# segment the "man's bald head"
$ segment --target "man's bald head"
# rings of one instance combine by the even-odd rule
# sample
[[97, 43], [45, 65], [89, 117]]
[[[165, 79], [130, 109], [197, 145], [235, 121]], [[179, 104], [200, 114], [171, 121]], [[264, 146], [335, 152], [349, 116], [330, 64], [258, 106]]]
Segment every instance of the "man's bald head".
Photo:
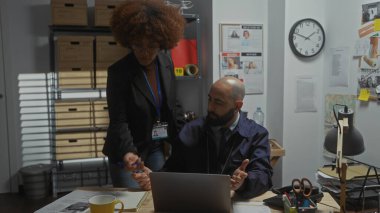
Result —
[[227, 77], [223, 77], [218, 80], [214, 83], [212, 87], [218, 87], [223, 88], [227, 91], [224, 92], [230, 92], [231, 97], [234, 101], [239, 100], [243, 101], [245, 94], [245, 87], [242, 81], [234, 77], [228, 76]]

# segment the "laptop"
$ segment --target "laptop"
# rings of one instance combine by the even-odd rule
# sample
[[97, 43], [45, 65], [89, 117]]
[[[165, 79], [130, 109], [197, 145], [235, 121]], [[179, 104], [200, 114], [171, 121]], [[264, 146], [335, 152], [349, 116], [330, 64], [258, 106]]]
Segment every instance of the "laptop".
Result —
[[154, 172], [150, 173], [150, 176], [153, 200], [155, 212], [214, 212], [229, 213], [232, 208], [230, 194], [230, 176], [226, 175], [210, 174], [188, 173], [155, 172]]

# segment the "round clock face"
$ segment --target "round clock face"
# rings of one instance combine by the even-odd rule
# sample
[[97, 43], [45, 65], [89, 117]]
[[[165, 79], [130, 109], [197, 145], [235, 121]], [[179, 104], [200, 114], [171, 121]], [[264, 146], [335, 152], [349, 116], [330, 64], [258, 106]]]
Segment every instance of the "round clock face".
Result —
[[322, 49], [324, 45], [325, 41], [325, 34], [323, 28], [319, 22], [313, 19], [303, 19], [296, 22], [291, 29], [289, 33], [289, 43], [292, 50], [295, 55], [302, 57], [311, 57], [317, 55]]

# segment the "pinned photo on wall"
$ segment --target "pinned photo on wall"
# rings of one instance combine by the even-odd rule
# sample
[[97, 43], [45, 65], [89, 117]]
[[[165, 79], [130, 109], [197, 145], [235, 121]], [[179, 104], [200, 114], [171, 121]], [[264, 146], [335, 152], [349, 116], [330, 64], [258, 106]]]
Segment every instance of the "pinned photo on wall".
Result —
[[221, 62], [220, 67], [221, 65], [221, 70], [228, 70], [241, 69], [240, 57], [240, 53], [228, 52], [224, 52], [222, 53], [221, 54]]
[[258, 24], [221, 24], [220, 27], [221, 42], [220, 49], [223, 52], [262, 52], [263, 44], [263, 26]]
[[380, 2], [372, 2], [374, 3], [363, 4], [362, 7], [362, 24], [364, 24], [368, 22], [372, 21], [377, 18], [380, 18], [380, 9], [377, 8], [380, 8]]
[[361, 69], [375, 69], [379, 68], [380, 62], [380, 57], [379, 40], [380, 38], [377, 36], [370, 36], [372, 37], [362, 39], [362, 49], [357, 51], [363, 55], [360, 56], [359, 67]]
[[376, 56], [376, 58], [369, 58], [369, 57], [365, 55], [361, 57], [360, 62], [360, 68], [363, 69], [377, 69], [379, 66], [379, 60]]

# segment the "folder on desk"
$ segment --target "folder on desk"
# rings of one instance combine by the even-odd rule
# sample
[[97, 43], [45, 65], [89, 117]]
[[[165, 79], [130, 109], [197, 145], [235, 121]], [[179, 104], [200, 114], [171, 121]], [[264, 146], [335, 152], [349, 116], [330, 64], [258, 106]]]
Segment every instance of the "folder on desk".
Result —
[[[346, 203], [354, 203], [354, 205], [360, 205], [357, 203], [361, 203], [363, 198], [367, 199], [368, 198], [377, 197], [379, 190], [378, 188], [369, 190], [366, 190], [365, 187], [378, 186], [378, 177], [374, 167], [370, 167], [366, 165], [360, 164], [356, 164], [347, 166], [347, 174], [346, 181], [347, 179], [346, 196], [347, 194]], [[340, 179], [335, 167], [334, 169], [330, 166], [327, 167], [319, 168], [317, 173], [317, 177], [318, 183], [322, 185], [322, 189], [326, 190], [334, 195], [338, 197], [340, 193]]]
[[[364, 165], [360, 164], [362, 165], [349, 165], [347, 168], [346, 180], [352, 180], [356, 179], [363, 178], [367, 175], [367, 172], [369, 168], [368, 166]], [[332, 169], [331, 165], [327, 167], [325, 167], [319, 168], [319, 171], [325, 174], [334, 178], [339, 178], [338, 174], [336, 171], [336, 169]], [[376, 177], [376, 174], [374, 170], [371, 170], [368, 176], [369, 177]]]

